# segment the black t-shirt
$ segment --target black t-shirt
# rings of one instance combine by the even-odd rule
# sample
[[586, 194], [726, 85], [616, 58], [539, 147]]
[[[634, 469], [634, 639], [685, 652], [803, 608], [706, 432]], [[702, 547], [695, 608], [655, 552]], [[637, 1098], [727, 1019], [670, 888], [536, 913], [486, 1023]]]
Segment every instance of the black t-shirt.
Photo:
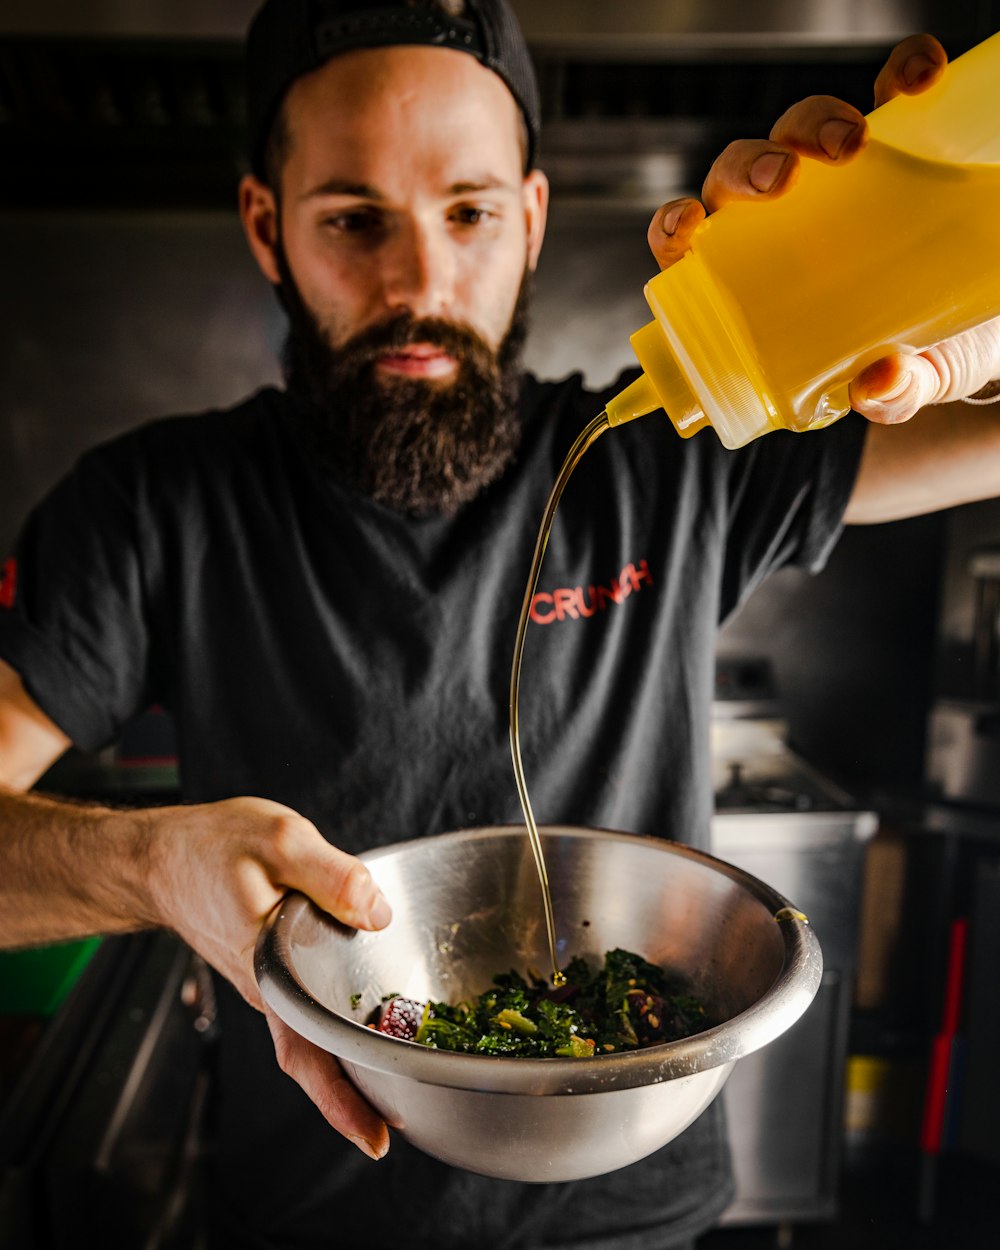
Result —
[[[0, 612], [0, 655], [19, 671], [30, 694], [75, 743], [91, 750], [112, 741], [128, 718], [154, 702], [168, 709], [176, 722], [183, 797], [196, 802], [252, 793], [285, 803], [309, 817], [330, 840], [349, 851], [466, 826], [521, 821], [507, 739], [507, 694], [515, 629], [536, 532], [550, 487], [574, 437], [603, 404], [574, 377], [558, 384], [524, 380], [524, 438], [512, 469], [452, 518], [408, 519], [358, 497], [318, 465], [301, 434], [297, 404], [283, 393], [265, 389], [234, 410], [156, 422], [90, 453], [29, 519], [17, 548], [17, 594]], [[566, 490], [548, 547], [524, 656], [520, 720], [526, 776], [538, 820], [624, 829], [706, 846], [711, 807], [708, 736], [716, 628], [770, 571], [789, 563], [817, 569], [836, 538], [863, 441], [863, 422], [851, 417], [818, 434], [773, 434], [731, 454], [708, 431], [684, 442], [661, 414], [609, 431], [585, 456]], [[222, 993], [219, 1193], [246, 1222], [238, 1244], [369, 1247], [398, 1239], [437, 1246], [573, 1246], [595, 1250], [658, 1247], [705, 1224], [727, 1198], [719, 1116], [711, 1111], [658, 1155], [609, 1177], [543, 1188], [493, 1181], [442, 1166], [395, 1141], [387, 1159], [373, 1165], [330, 1131], [294, 1085], [277, 1070], [264, 1023], [232, 993]]]

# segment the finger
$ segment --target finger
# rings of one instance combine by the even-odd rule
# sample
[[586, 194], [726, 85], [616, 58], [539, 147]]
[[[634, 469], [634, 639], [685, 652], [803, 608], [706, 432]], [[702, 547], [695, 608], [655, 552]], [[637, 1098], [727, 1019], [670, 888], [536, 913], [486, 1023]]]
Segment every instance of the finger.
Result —
[[894, 354], [874, 362], [853, 380], [850, 387], [850, 400], [853, 408], [869, 420], [879, 424], [896, 424], [909, 420], [920, 408], [936, 401], [940, 380], [931, 362], [920, 356]]
[[987, 383], [1000, 376], [1000, 318], [995, 318], [927, 348], [921, 354], [933, 367], [939, 379], [939, 391], [933, 402], [947, 402], [972, 395]]
[[666, 269], [682, 257], [688, 250], [694, 230], [706, 217], [705, 207], [696, 199], [687, 198], [670, 202], [662, 207], [655, 215], [649, 227], [647, 236], [650, 248], [661, 269]]
[[867, 126], [863, 115], [850, 105], [832, 96], [816, 95], [801, 101], [789, 108], [776, 122], [769, 136], [774, 143], [793, 148], [799, 153], [828, 164], [848, 161], [863, 148], [867, 139]]
[[389, 1135], [385, 1122], [350, 1082], [333, 1056], [297, 1034], [266, 1007], [264, 1011], [272, 1037], [279, 1067], [301, 1087], [331, 1126], [374, 1160], [382, 1159], [389, 1149]]
[[713, 164], [702, 188], [702, 199], [709, 211], [714, 211], [733, 200], [751, 200], [784, 193], [795, 183], [798, 170], [798, 158], [794, 151], [768, 140], [738, 140], [729, 144]]
[[876, 79], [875, 88], [875, 106], [879, 106], [900, 94], [917, 94], [927, 89], [938, 81], [947, 63], [947, 55], [939, 41], [929, 34], [922, 34], [909, 37], [896, 46]]

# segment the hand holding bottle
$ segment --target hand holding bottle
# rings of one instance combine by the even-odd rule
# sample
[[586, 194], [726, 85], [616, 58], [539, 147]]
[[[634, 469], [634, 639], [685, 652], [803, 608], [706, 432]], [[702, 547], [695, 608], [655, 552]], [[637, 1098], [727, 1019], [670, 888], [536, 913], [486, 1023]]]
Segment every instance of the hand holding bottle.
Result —
[[[684, 198], [664, 205], [655, 216], [649, 231], [649, 243], [661, 267], [667, 270], [688, 254], [694, 232], [707, 215], [730, 203], [778, 200], [796, 187], [810, 160], [829, 166], [849, 166], [869, 141], [869, 121], [849, 104], [829, 96], [813, 96], [793, 106], [778, 120], [767, 140], [740, 140], [729, 145], [712, 166], [702, 190], [702, 201]], [[1000, 374], [1000, 319], [993, 319], [954, 335], [919, 353], [894, 352], [864, 364], [850, 381], [850, 405], [873, 421], [890, 424], [906, 420], [925, 404], [945, 402], [971, 395]], [[899, 95], [919, 95], [940, 81], [948, 60], [939, 42], [929, 35], [917, 35], [897, 45], [875, 83], [876, 107]], [[836, 269], [849, 258], [838, 254], [835, 234], [830, 234], [829, 255], [808, 255], [808, 263]], [[854, 295], [855, 304], [880, 300], [878, 271]], [[983, 273], [1000, 268], [1000, 257], [981, 255]], [[913, 255], [913, 265], [920, 265], [925, 257]], [[982, 110], [989, 110], [989, 102], [983, 99]]]

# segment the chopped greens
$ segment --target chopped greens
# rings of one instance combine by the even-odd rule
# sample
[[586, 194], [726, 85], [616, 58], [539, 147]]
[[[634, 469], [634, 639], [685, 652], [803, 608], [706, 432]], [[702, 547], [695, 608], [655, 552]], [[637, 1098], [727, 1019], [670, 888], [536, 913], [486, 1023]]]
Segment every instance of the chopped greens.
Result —
[[691, 994], [682, 979], [630, 952], [617, 949], [608, 952], [597, 970], [580, 957], [574, 957], [564, 970], [566, 984], [555, 988], [532, 969], [526, 979], [515, 971], [495, 975], [492, 986], [475, 999], [451, 1004], [436, 1002], [421, 1004], [389, 995], [373, 1028], [441, 1050], [495, 1055], [542, 1057], [587, 1057], [630, 1050], [684, 1038], [708, 1026], [704, 1005]]

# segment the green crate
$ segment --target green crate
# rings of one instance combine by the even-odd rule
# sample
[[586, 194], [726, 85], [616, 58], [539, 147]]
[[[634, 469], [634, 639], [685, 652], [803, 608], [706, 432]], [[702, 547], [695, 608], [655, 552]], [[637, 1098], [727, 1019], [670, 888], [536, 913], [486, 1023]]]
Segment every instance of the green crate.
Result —
[[40, 1015], [48, 1017], [54, 1015], [86, 967], [101, 941], [98, 936], [75, 941], [22, 950], [0, 952], [0, 1014], [15, 1015]]

